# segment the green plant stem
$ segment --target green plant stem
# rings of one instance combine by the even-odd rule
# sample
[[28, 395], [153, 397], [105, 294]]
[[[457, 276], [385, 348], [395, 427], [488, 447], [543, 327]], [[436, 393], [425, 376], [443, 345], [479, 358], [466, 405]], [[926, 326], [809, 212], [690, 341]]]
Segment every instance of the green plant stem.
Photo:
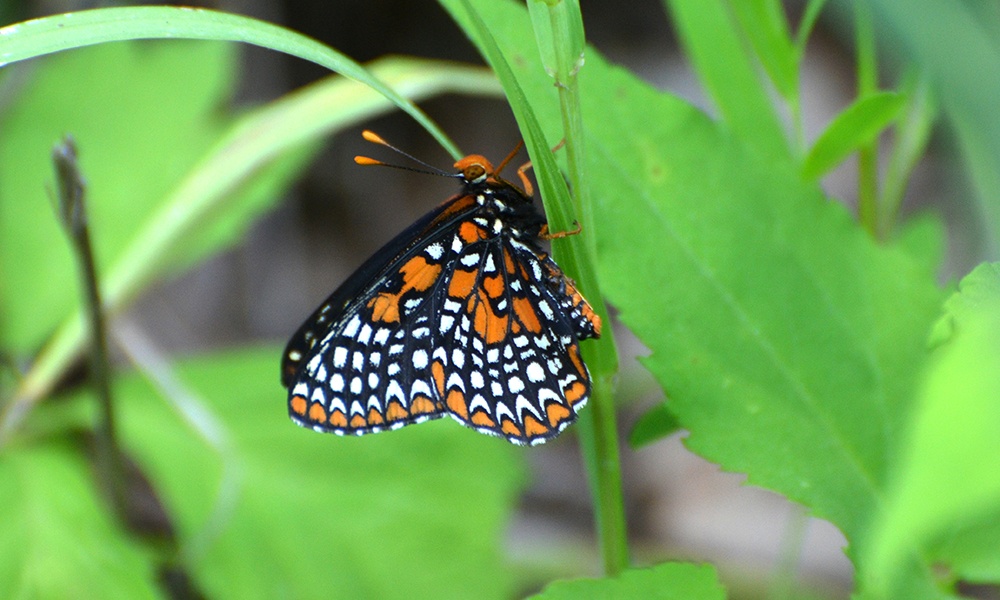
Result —
[[98, 419], [96, 428], [97, 460], [102, 483], [111, 502], [120, 518], [126, 515], [125, 481], [122, 458], [117, 440], [107, 347], [105, 322], [92, 246], [90, 241], [82, 178], [78, 169], [76, 150], [71, 138], [67, 137], [53, 149], [53, 160], [57, 176], [60, 216], [72, 244], [78, 264], [84, 295], [83, 301], [90, 331], [89, 369], [90, 381], [98, 401]]
[[[591, 408], [581, 417], [581, 444], [588, 470], [595, 507], [595, 518], [605, 573], [612, 577], [628, 567], [628, 551], [614, 400], [613, 376], [617, 369], [617, 360], [611, 328], [605, 325], [602, 338], [595, 344], [587, 344], [583, 351], [585, 359], [592, 372]], [[546, 68], [556, 80], [564, 135], [568, 177], [572, 191], [574, 208], [584, 235], [585, 258], [579, 265], [586, 271], [596, 255], [596, 238], [593, 234], [594, 221], [588, 196], [589, 190], [585, 177], [584, 131], [577, 76], [585, 49], [582, 20], [575, 0], [529, 2], [540, 49]], [[578, 285], [604, 323], [610, 323], [595, 279], [590, 273], [581, 273]]]
[[886, 240], [891, 237], [905, 193], [907, 184], [916, 165], [926, 148], [935, 118], [936, 104], [931, 94], [929, 80], [926, 73], [914, 71], [908, 74], [904, 86], [906, 97], [906, 105], [901, 119], [896, 125], [892, 151], [885, 173], [879, 203], [880, 212], [878, 220], [880, 239]]
[[[870, 8], [865, 0], [855, 0], [854, 6], [857, 61], [857, 75], [858, 97], [863, 98], [877, 91], [878, 82], [873, 21]], [[878, 174], [877, 170], [878, 150], [878, 137], [871, 142], [861, 147], [858, 156], [858, 207], [859, 219], [863, 227], [875, 238], [880, 228], [878, 221], [881, 212], [878, 207]]]

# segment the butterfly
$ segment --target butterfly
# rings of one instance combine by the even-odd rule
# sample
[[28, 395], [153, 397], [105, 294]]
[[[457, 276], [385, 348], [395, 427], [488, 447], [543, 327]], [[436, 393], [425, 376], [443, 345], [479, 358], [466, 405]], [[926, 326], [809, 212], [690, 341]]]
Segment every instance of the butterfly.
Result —
[[[448, 415], [464, 425], [519, 445], [536, 445], [556, 436], [575, 420], [591, 391], [591, 377], [580, 355], [579, 341], [600, 336], [601, 320], [570, 280], [538, 242], [567, 234], [549, 234], [545, 219], [534, 207], [524, 166], [518, 171], [524, 190], [500, 178], [499, 173], [514, 156], [520, 145], [496, 169], [482, 155], [469, 155], [456, 162], [453, 176], [461, 182], [461, 191], [432, 210], [376, 252], [317, 308], [287, 343], [281, 367], [281, 382], [288, 391], [288, 414], [296, 424], [321, 432], [358, 435], [395, 429]], [[363, 132], [366, 140], [388, 147], [428, 167], [371, 132]], [[371, 158], [356, 157], [358, 164], [387, 165]]]

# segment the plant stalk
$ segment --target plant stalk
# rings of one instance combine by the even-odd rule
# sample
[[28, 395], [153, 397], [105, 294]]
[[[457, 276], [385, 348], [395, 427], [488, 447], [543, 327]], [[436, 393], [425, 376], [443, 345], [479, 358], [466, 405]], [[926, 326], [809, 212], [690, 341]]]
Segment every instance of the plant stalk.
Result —
[[71, 241], [78, 264], [84, 295], [83, 301], [90, 331], [89, 371], [90, 381], [98, 401], [98, 417], [96, 428], [97, 463], [101, 481], [111, 503], [118, 516], [124, 518], [126, 514], [125, 482], [123, 461], [117, 439], [106, 338], [106, 329], [84, 198], [85, 187], [78, 166], [76, 149], [72, 138], [68, 136], [54, 147], [52, 155], [57, 177], [58, 195], [58, 206], [62, 223]]
[[[579, 286], [605, 324], [601, 339], [595, 344], [586, 344], [583, 353], [592, 373], [591, 408], [580, 416], [581, 444], [587, 466], [595, 509], [596, 526], [605, 572], [609, 576], [615, 576], [628, 567], [628, 553], [614, 397], [613, 376], [617, 369], [617, 357], [606, 308], [603, 303], [595, 277], [582, 273]], [[564, 135], [568, 177], [575, 211], [584, 235], [585, 258], [582, 265], [593, 265], [596, 254], [594, 223], [585, 175], [585, 142], [577, 74], [582, 65], [585, 48], [582, 20], [577, 0], [536, 0], [528, 3], [545, 69], [556, 81]]]

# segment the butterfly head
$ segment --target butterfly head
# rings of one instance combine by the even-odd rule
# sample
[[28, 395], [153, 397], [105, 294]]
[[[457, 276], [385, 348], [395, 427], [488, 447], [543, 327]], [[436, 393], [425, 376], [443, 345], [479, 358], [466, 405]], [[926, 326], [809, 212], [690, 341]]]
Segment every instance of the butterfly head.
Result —
[[474, 154], [465, 157], [456, 162], [454, 166], [459, 172], [460, 177], [468, 184], [472, 185], [479, 184], [489, 179], [495, 179], [495, 174], [493, 166], [488, 159], [481, 155]]

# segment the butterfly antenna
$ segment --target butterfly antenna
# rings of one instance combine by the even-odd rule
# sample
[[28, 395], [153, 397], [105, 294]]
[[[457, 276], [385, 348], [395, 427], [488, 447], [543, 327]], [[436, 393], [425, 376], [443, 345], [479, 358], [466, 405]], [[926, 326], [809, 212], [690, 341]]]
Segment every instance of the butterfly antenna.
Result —
[[362, 133], [363, 138], [367, 141], [384, 146], [420, 165], [427, 169], [421, 169], [388, 163], [379, 160], [364, 156], [355, 156], [354, 160], [356, 164], [366, 166], [383, 166], [425, 174], [453, 177], [454, 174], [443, 171], [421, 160], [398, 148], [389, 143], [377, 134], [369, 130], [364, 130]]
[[500, 164], [495, 170], [495, 174], [499, 175], [506, 166], [517, 154], [524, 146], [524, 143], [522, 139]]

